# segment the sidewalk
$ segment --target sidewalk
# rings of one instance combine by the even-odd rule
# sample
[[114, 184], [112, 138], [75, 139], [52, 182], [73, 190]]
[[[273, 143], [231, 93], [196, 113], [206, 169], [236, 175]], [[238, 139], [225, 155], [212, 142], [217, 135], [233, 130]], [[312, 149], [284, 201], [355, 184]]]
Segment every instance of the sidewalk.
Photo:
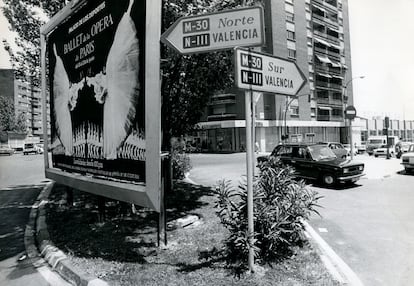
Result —
[[389, 177], [397, 174], [397, 172], [405, 170], [401, 163], [401, 159], [393, 158], [387, 159], [383, 157], [379, 157], [375, 158], [374, 156], [370, 156], [367, 154], [362, 154], [355, 156], [354, 160], [364, 163], [365, 167], [364, 172], [367, 175], [363, 178], [370, 179], [381, 179]]

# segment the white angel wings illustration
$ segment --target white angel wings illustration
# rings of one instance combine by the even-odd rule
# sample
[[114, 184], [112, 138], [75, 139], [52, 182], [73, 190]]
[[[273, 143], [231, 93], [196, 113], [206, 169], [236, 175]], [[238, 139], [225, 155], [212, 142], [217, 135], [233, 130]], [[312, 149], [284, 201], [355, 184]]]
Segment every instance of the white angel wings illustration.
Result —
[[[128, 8], [121, 19], [116, 30], [114, 40], [108, 54], [106, 65], [106, 75], [101, 72], [92, 77], [86, 77], [85, 82], [90, 86], [94, 86], [95, 98], [99, 103], [104, 104], [103, 123], [103, 156], [107, 159], [116, 159], [118, 150], [129, 135], [136, 113], [136, 104], [138, 99], [139, 85], [138, 81], [139, 67], [139, 45], [135, 25], [130, 16], [131, 8], [134, 0], [130, 0]], [[73, 141], [71, 117], [70, 111], [76, 106], [78, 92], [83, 86], [84, 82], [70, 84], [68, 77], [61, 58], [57, 54], [55, 45], [54, 50], [56, 59], [56, 63], [54, 75], [54, 87], [53, 85], [55, 110], [59, 137], [66, 150], [66, 155], [71, 155], [73, 152]]]
[[103, 139], [103, 152], [106, 159], [116, 159], [117, 150], [126, 139], [129, 134], [132, 124], [136, 114], [136, 104], [138, 97], [138, 91], [139, 85], [138, 81], [139, 65], [139, 45], [135, 25], [130, 16], [130, 13], [133, 1], [131, 1], [127, 10], [124, 14], [116, 30], [114, 40], [108, 55], [106, 65], [107, 93], [104, 106]]
[[53, 88], [54, 108], [56, 121], [56, 125], [58, 136], [64, 147], [66, 155], [71, 155], [73, 151], [72, 126], [70, 110], [70, 101], [71, 99], [70, 84], [68, 76], [64, 67], [62, 59], [57, 55], [56, 47], [57, 46], [53, 45], [54, 54], [56, 58], [56, 62], [54, 71]]

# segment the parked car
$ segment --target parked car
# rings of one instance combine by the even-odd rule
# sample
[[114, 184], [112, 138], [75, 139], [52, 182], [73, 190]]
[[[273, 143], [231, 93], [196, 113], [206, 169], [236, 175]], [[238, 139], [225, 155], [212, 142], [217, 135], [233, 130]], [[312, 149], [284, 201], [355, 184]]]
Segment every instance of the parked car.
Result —
[[366, 142], [363, 142], [359, 145], [357, 145], [357, 152], [360, 154], [362, 154], [366, 152], [366, 147], [367, 149], [366, 144]]
[[[343, 146], [347, 151], [347, 155], [350, 156], [351, 154], [351, 145], [349, 144], [343, 144]], [[358, 150], [355, 146], [353, 149], [353, 152], [354, 156], [358, 154]]]
[[[379, 148], [377, 148], [373, 150], [373, 153], [374, 157], [385, 156], [387, 156], [387, 149], [386, 145], [383, 145]], [[395, 152], [394, 148], [390, 147], [389, 149], [389, 153], [391, 157], [393, 157], [395, 156]]]
[[414, 144], [412, 145], [411, 145], [406, 153], [402, 155], [402, 163], [401, 163], [404, 167], [406, 172], [412, 172], [414, 169]]
[[38, 143], [37, 145], [36, 143], [37, 153], [39, 154], [43, 154], [44, 152], [44, 147], [42, 143]]
[[9, 155], [9, 156], [13, 154], [14, 153], [14, 149], [13, 149], [8, 145], [1, 145], [0, 148], [0, 154], [3, 155]]
[[410, 142], [401, 141], [397, 143], [395, 147], [396, 156], [398, 159], [401, 158], [402, 154], [407, 153], [411, 145], [413, 145], [414, 143]]
[[326, 144], [331, 150], [332, 148], [333, 153], [339, 158], [345, 158], [348, 156], [348, 152], [341, 143], [335, 142], [319, 142], [319, 144]]
[[24, 146], [23, 153], [24, 155], [33, 154], [31, 153], [35, 154], [39, 154], [39, 149], [36, 145], [35, 143], [25, 143]]
[[[278, 158], [285, 164], [294, 167], [296, 176], [302, 178], [321, 181], [324, 185], [331, 186], [340, 183], [353, 183], [357, 181], [363, 176], [364, 164], [346, 159], [338, 158], [329, 147], [325, 144], [299, 143], [293, 144], [282, 144], [275, 147], [270, 156]], [[257, 158], [257, 162], [267, 161], [269, 157], [262, 156]]]
[[370, 136], [368, 139], [367, 143], [366, 152], [370, 155], [376, 154], [374, 154], [374, 150], [378, 148], [382, 148], [387, 146], [387, 144], [389, 144], [390, 148], [394, 149], [399, 140], [398, 136], [388, 136], [388, 143], [387, 142], [387, 136], [383, 135], [379, 135], [381, 136]]

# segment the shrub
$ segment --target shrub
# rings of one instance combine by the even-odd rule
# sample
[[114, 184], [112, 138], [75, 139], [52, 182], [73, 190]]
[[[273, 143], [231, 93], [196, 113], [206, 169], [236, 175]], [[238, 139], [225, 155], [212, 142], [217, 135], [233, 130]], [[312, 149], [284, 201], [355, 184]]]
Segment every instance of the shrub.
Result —
[[185, 143], [179, 140], [176, 140], [172, 141], [172, 151], [171, 156], [173, 172], [173, 179], [182, 179], [185, 177], [185, 173], [189, 172], [190, 171], [192, 167], [190, 161], [190, 159], [187, 153], [185, 153]]
[[[303, 232], [304, 227], [301, 220], [309, 219], [312, 212], [318, 213], [316, 209], [320, 205], [316, 204], [320, 198], [316, 192], [306, 187], [305, 183], [294, 179], [292, 167], [284, 166], [278, 159], [274, 158], [259, 164], [259, 175], [255, 178], [253, 198], [254, 204], [254, 251], [256, 260], [263, 263], [284, 257], [290, 253], [292, 246], [301, 246], [305, 238]], [[249, 243], [248, 236], [247, 207], [247, 190], [245, 181], [240, 184], [238, 188], [232, 187], [228, 181], [221, 181], [216, 189], [217, 200], [215, 207], [221, 222], [230, 232], [225, 242], [225, 250], [228, 262], [238, 267], [245, 267], [248, 257], [248, 247]]]

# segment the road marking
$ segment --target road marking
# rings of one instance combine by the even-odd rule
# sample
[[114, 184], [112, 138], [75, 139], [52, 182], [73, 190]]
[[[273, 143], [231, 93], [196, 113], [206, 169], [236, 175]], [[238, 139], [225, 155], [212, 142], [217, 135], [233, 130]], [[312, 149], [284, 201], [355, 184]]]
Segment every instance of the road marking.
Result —
[[325, 228], [318, 228], [319, 232], [322, 233], [328, 233], [328, 230]]

